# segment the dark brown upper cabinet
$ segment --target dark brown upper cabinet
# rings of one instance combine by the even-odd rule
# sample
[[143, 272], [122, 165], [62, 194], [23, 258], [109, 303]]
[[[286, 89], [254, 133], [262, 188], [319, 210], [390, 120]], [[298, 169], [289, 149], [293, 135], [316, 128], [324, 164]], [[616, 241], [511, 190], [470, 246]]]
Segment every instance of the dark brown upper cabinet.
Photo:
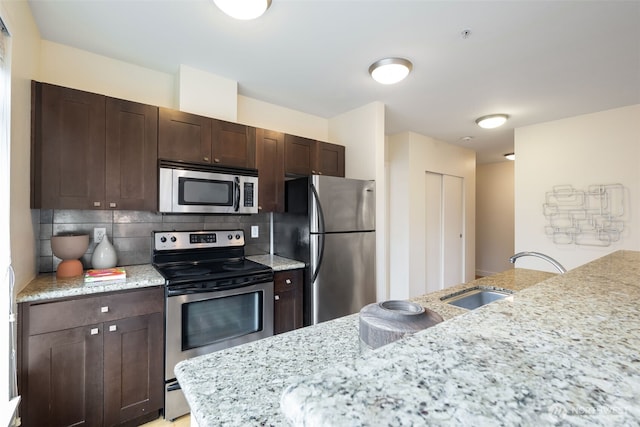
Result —
[[158, 146], [158, 156], [163, 159], [190, 162], [211, 164], [223, 166], [248, 168], [255, 169], [256, 163], [255, 128], [248, 126], [219, 120], [184, 112], [163, 108], [159, 108]]
[[317, 150], [316, 167], [319, 174], [343, 177], [345, 176], [345, 147], [340, 145], [317, 141]]
[[106, 197], [107, 207], [128, 210], [145, 210], [152, 211], [157, 209], [157, 177], [158, 173], [157, 158], [157, 133], [158, 111], [157, 107], [106, 97]]
[[105, 97], [101, 95], [43, 83], [32, 82], [32, 207], [54, 209], [114, 209], [155, 210], [157, 206], [157, 107]]
[[258, 171], [259, 181], [258, 208], [260, 213], [269, 212], [284, 212], [284, 182], [285, 178], [284, 165], [284, 133], [262, 129], [256, 129], [256, 163]]
[[314, 174], [337, 176], [345, 177], [345, 153], [344, 146], [337, 145], [302, 137], [287, 134], [285, 137], [285, 173], [291, 175], [297, 175], [306, 176]]

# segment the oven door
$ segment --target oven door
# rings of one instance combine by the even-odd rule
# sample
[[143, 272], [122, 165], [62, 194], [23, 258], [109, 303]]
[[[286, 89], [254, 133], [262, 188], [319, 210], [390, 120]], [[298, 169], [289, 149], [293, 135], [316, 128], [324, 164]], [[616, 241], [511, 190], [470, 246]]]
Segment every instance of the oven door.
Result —
[[273, 335], [274, 303], [273, 281], [228, 290], [194, 293], [187, 293], [180, 295], [167, 297], [165, 325], [166, 334], [165, 349], [165, 418], [174, 419], [189, 412], [189, 408], [179, 386], [175, 380], [174, 368], [179, 361], [268, 337]]
[[173, 370], [176, 364], [183, 360], [274, 335], [273, 334], [273, 282], [267, 282], [229, 290], [188, 294], [167, 297], [166, 326], [166, 367], [165, 378], [175, 378]]

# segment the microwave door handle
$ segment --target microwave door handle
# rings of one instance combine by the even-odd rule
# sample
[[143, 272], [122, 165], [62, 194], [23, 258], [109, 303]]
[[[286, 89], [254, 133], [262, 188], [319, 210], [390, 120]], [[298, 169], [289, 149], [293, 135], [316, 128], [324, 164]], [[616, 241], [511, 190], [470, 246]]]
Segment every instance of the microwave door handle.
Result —
[[240, 207], [240, 182], [239, 177], [235, 177], [234, 180], [234, 211], [238, 212]]

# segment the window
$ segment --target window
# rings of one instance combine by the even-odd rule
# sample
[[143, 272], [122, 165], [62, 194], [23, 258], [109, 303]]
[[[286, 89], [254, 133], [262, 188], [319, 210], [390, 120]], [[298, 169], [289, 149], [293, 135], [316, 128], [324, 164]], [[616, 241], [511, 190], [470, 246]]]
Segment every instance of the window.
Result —
[[[10, 240], [5, 238], [0, 240], [0, 342], [7, 345], [0, 345], [0, 415], [7, 418], [0, 418], [1, 425], [9, 425], [18, 402], [15, 375], [15, 354], [14, 323], [12, 317], [14, 301], [13, 294], [13, 273], [11, 268], [10, 247]], [[11, 84], [11, 41], [8, 30], [0, 17], [0, 194], [9, 196], [10, 186], [10, 134]], [[0, 208], [0, 236], [10, 236], [9, 211], [9, 203], [1, 203]]]

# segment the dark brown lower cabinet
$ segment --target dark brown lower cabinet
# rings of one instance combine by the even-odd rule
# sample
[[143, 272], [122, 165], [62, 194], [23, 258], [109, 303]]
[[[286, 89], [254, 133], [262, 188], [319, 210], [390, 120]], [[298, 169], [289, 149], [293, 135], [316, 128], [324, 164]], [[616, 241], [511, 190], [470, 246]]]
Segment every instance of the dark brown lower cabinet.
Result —
[[102, 337], [91, 335], [91, 330], [99, 326], [92, 325], [28, 337], [28, 360], [26, 368], [28, 373], [29, 393], [22, 405], [21, 417], [24, 425], [35, 426], [95, 426], [102, 425], [103, 404], [103, 357], [103, 346]]
[[163, 366], [163, 313], [154, 313], [148, 315], [119, 320], [108, 324], [104, 337], [104, 425], [110, 426], [150, 414], [157, 416], [158, 407], [163, 405], [163, 379], [162, 370], [158, 376], [157, 366]]
[[23, 303], [19, 305], [20, 331], [19, 354], [19, 386], [23, 401], [21, 414], [22, 424], [26, 426], [95, 426], [136, 425], [157, 418], [163, 406], [163, 370], [164, 292], [161, 287], [135, 291], [112, 293], [95, 296], [36, 303]]
[[303, 270], [292, 270], [282, 271], [274, 273], [274, 334], [286, 332], [299, 328], [303, 326]]

